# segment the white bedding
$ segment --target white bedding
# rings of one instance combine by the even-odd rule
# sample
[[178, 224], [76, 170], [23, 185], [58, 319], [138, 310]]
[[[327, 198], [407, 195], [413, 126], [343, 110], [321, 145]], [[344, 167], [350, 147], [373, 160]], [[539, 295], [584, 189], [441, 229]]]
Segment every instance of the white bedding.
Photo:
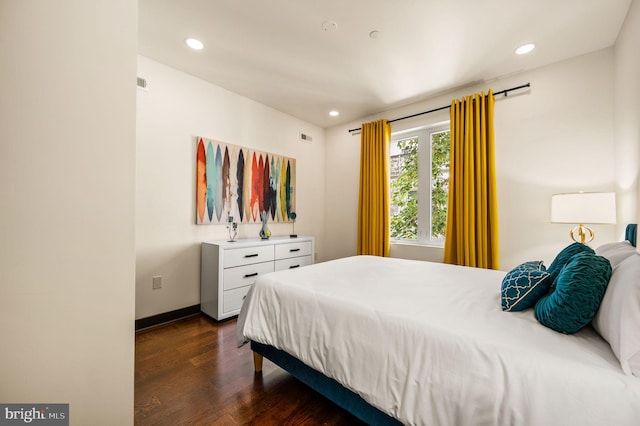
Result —
[[640, 378], [625, 375], [608, 344], [590, 326], [574, 335], [563, 335], [541, 325], [535, 320], [532, 310], [517, 313], [501, 311], [500, 286], [504, 272], [425, 262], [365, 256], [357, 256], [264, 275], [257, 280], [241, 315], [245, 327], [241, 330], [246, 338], [282, 349], [362, 396], [369, 403], [406, 424], [431, 425], [640, 425]]

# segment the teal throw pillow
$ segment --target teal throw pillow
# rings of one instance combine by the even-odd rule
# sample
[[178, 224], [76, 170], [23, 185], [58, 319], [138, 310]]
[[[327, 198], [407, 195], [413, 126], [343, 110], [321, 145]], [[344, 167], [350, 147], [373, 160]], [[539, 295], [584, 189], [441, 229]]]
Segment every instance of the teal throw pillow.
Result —
[[545, 269], [542, 261], [531, 261], [519, 265], [507, 273], [502, 282], [501, 293], [501, 298], [502, 310], [510, 312], [521, 311], [533, 307], [538, 300], [548, 292], [551, 284], [550, 275]]
[[542, 324], [561, 333], [572, 334], [589, 324], [597, 312], [606, 290], [612, 271], [610, 263], [606, 258], [587, 252], [575, 254], [561, 271], [556, 280], [554, 289], [548, 294], [542, 297], [535, 305], [535, 317]]
[[546, 270], [551, 274], [551, 278], [552, 286], [555, 285], [555, 282], [559, 274], [562, 269], [571, 259], [575, 255], [579, 253], [586, 252], [593, 254], [596, 252], [587, 245], [576, 242], [562, 249], [558, 254], [554, 260]]

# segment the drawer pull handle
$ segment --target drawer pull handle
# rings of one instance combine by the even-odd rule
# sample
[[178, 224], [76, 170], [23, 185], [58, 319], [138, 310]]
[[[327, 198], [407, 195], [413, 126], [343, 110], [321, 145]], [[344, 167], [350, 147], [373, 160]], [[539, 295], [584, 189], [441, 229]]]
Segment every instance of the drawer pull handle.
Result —
[[258, 275], [257, 271], [256, 273], [246, 274], [245, 273], [244, 278], [246, 278], [253, 277]]
[[297, 249], [291, 249], [288, 251], [293, 252], [297, 252], [301, 250], [300, 248], [295, 248]]
[[259, 254], [255, 253], [256, 254], [248, 254], [243, 257], [246, 258], [258, 257]]
[[293, 265], [288, 267], [290, 268], [288, 269], [292, 269], [300, 267], [300, 265]]

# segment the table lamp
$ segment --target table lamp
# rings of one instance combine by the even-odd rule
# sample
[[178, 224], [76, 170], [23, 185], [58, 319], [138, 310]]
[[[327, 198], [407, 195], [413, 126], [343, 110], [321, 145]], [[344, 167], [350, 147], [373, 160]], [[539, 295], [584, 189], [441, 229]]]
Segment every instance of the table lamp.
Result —
[[616, 215], [615, 192], [609, 192], [605, 193], [599, 192], [578, 192], [574, 193], [553, 194], [551, 202], [551, 223], [569, 223], [578, 224], [578, 226], [572, 229], [569, 234], [574, 241], [584, 244], [588, 243], [593, 240], [595, 236], [594, 231], [584, 224], [616, 224]]

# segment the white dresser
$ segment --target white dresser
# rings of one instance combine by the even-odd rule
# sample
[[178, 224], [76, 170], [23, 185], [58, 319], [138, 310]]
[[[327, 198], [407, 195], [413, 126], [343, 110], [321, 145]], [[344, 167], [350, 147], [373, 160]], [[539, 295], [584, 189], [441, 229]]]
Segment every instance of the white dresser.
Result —
[[241, 239], [231, 242], [222, 240], [202, 243], [201, 252], [201, 311], [218, 321], [238, 314], [247, 292], [258, 276], [269, 272], [300, 267], [313, 263], [314, 249], [314, 237], [302, 236], [292, 238], [284, 237], [272, 237], [268, 240], [254, 239]]

